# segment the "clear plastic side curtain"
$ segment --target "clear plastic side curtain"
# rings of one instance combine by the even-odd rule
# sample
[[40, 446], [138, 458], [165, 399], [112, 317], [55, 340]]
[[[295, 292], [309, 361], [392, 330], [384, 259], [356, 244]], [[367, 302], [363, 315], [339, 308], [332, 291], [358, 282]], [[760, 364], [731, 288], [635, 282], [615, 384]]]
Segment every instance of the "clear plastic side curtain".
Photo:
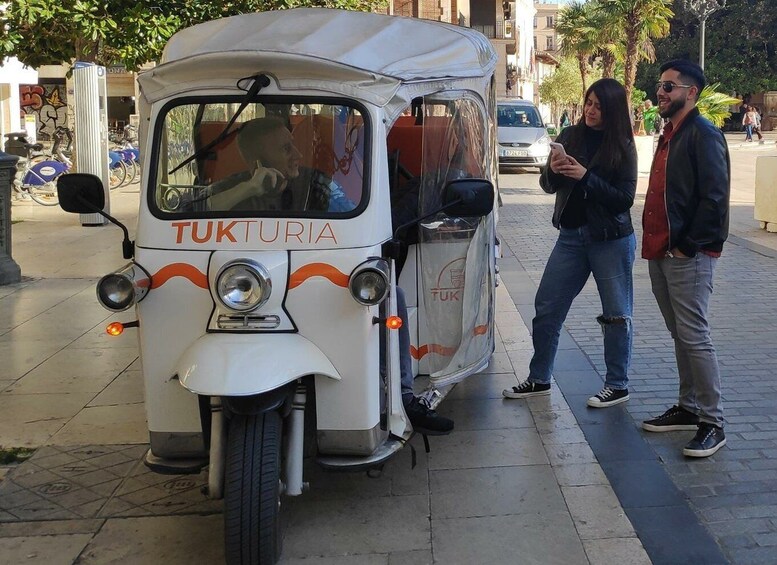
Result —
[[[423, 312], [420, 342], [426, 357], [426, 367], [435, 386], [444, 386], [455, 382], [484, 366], [493, 350], [493, 266], [494, 218], [453, 217], [440, 213], [424, 221], [419, 227], [421, 305]], [[426, 214], [440, 207], [446, 182], [463, 178], [485, 178], [493, 181], [489, 137], [491, 133], [483, 104], [466, 93], [450, 92], [425, 98], [422, 109], [423, 123], [423, 142], [421, 174], [421, 214]]]

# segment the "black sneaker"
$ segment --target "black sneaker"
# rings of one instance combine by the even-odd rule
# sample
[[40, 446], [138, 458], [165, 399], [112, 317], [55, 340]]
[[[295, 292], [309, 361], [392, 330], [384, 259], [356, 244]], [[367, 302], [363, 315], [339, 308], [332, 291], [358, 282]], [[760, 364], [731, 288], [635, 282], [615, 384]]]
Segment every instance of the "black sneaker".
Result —
[[548, 395], [550, 394], [550, 383], [546, 384], [534, 383], [526, 380], [511, 388], [503, 390], [503, 395], [505, 398], [516, 399], [526, 398], [535, 396]]
[[454, 426], [453, 420], [439, 415], [425, 404], [423, 400], [413, 397], [409, 404], [405, 405], [405, 411], [415, 431], [425, 435], [447, 435], [453, 430]]
[[695, 431], [699, 424], [699, 417], [679, 406], [675, 405], [669, 409], [663, 414], [653, 419], [643, 421], [642, 428], [647, 431], [654, 432], [687, 431]]
[[605, 386], [599, 393], [587, 400], [587, 406], [595, 408], [603, 408], [619, 404], [629, 400], [629, 394], [628, 389], [612, 389]]
[[690, 457], [708, 457], [715, 453], [726, 444], [726, 440], [723, 428], [707, 423], [700, 423], [696, 435], [686, 446], [683, 450], [684, 455]]

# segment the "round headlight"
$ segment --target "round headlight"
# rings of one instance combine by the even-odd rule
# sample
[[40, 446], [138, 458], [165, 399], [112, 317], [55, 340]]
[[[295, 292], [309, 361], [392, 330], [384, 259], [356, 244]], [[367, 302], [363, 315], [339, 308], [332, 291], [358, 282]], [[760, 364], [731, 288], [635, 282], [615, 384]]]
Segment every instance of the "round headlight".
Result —
[[271, 283], [268, 271], [262, 265], [240, 261], [226, 264], [218, 274], [216, 282], [216, 293], [218, 298], [226, 308], [240, 312], [247, 312], [258, 308], [268, 300], [271, 292]]
[[117, 311], [124, 311], [134, 304], [135, 300], [135, 291], [133, 283], [128, 277], [117, 273], [113, 273], [103, 277], [97, 284], [97, 293], [99, 302], [107, 309]]
[[368, 306], [374, 305], [380, 303], [386, 296], [389, 290], [388, 267], [384, 260], [370, 260], [356, 269], [349, 279], [349, 289], [354, 299], [360, 304]]

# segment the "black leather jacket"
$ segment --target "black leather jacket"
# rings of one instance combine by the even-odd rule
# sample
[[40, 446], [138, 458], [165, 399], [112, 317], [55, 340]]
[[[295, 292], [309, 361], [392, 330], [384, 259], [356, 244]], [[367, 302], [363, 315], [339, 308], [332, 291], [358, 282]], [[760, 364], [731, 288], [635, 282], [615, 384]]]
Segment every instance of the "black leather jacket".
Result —
[[571, 147], [569, 142], [573, 128], [580, 128], [585, 126], [577, 125], [563, 129], [556, 141], [564, 145], [567, 153], [588, 168], [588, 174], [579, 182], [580, 186], [576, 188], [578, 181], [550, 171], [550, 157], [540, 179], [540, 185], [546, 193], [556, 194], [555, 206], [552, 221], [554, 226], [558, 229], [563, 211], [573, 190], [585, 190], [587, 226], [593, 241], [610, 241], [631, 235], [634, 231], [629, 210], [632, 206], [635, 198], [637, 179], [637, 156], [635, 146], [631, 144], [627, 159], [614, 171], [606, 175], [601, 172], [595, 155], [589, 166], [584, 150]]
[[699, 113], [695, 107], [687, 116], [669, 142], [666, 175], [665, 205], [670, 229], [670, 249], [678, 248], [685, 256], [693, 257], [700, 250], [720, 252], [728, 235], [730, 184], [730, 160], [727, 144], [721, 131]]

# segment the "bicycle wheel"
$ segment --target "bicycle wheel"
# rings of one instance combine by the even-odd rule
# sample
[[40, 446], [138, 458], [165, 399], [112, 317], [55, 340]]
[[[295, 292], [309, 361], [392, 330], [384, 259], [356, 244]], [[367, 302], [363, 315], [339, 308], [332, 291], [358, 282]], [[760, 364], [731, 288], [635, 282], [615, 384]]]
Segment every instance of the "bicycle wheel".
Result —
[[54, 180], [38, 186], [30, 185], [26, 185], [26, 191], [36, 203], [46, 206], [58, 206], [58, 196], [57, 192], [56, 181]]
[[110, 190], [113, 190], [121, 186], [125, 183], [127, 175], [127, 171], [126, 166], [121, 160], [111, 165], [110, 169], [109, 186]]

